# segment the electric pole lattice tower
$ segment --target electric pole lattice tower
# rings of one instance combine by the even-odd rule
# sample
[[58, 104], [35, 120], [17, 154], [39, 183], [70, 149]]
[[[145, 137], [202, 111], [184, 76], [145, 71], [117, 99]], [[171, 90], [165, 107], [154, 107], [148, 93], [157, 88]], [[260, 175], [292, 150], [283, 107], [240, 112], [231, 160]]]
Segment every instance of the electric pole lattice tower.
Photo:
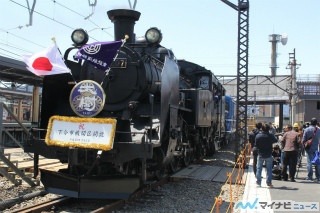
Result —
[[247, 107], [248, 85], [248, 58], [249, 36], [249, 0], [238, 0], [238, 6], [235, 5], [227, 0], [220, 0], [222, 1], [234, 9], [238, 12], [238, 48], [237, 79], [237, 92], [236, 115], [236, 140], [240, 142], [235, 145], [235, 152], [236, 162], [241, 150], [244, 150], [245, 146], [247, 142]]

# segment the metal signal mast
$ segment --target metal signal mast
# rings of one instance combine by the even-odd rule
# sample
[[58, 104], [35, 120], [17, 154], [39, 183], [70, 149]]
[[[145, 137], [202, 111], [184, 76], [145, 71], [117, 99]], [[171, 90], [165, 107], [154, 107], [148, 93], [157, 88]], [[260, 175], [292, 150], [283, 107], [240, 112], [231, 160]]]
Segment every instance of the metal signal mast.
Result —
[[238, 11], [238, 53], [237, 76], [237, 96], [236, 119], [236, 137], [239, 144], [235, 144], [236, 160], [240, 153], [240, 150], [244, 150], [245, 146], [247, 142], [247, 107], [248, 85], [248, 57], [249, 19], [249, 0], [238, 0], [238, 6], [232, 3], [227, 0], [220, 0], [225, 3], [237, 11]]

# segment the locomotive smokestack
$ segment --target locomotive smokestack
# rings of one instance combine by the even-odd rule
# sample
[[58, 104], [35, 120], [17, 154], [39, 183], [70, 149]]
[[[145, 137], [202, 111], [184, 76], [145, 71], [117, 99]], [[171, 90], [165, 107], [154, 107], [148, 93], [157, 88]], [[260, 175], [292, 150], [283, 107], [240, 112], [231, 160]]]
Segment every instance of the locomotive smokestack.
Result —
[[115, 10], [111, 10], [107, 12], [109, 18], [114, 24], [114, 28], [115, 40], [119, 40], [124, 39], [125, 35], [129, 35], [129, 39], [126, 41], [129, 43], [134, 43], [135, 39], [134, 33], [134, 29], [135, 21], [139, 20], [141, 13], [137, 11], [124, 9], [117, 9]]

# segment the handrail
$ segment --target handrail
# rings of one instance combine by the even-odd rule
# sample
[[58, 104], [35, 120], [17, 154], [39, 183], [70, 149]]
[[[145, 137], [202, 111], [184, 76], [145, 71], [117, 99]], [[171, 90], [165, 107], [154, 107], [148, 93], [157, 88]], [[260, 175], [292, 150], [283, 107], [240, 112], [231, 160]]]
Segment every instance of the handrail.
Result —
[[3, 108], [5, 108], [9, 115], [13, 117], [12, 118], [16, 121], [26, 134], [31, 136], [30, 132], [29, 131], [22, 123], [18, 118], [18, 117], [14, 115], [14, 114], [8, 107], [7, 105], [2, 102], [0, 102], [0, 106], [1, 104]]
[[[18, 175], [27, 183], [32, 187], [36, 185], [29, 177], [24, 174], [24, 172], [22, 172], [8, 159], [2, 154], [0, 154], [0, 159], [9, 167]], [[14, 183], [15, 184], [16, 184], [15, 180]]]
[[[0, 110], [1, 113], [1, 111], [3, 112], [3, 108], [6, 109], [6, 110], [11, 117], [12, 115], [12, 117], [23, 130], [23, 132], [27, 134], [27, 136], [32, 136], [32, 135], [29, 131], [18, 118], [14, 114], [8, 107], [7, 105], [2, 102], [0, 102], [0, 107], [2, 110]], [[20, 142], [16, 140], [9, 131], [5, 130], [4, 131], [13, 141], [16, 144], [21, 148], [23, 148], [23, 147]], [[2, 113], [0, 116], [1, 116], [0, 120], [1, 122], [1, 126], [0, 128], [3, 128]], [[4, 144], [0, 138], [0, 146], [2, 146]], [[32, 158], [34, 157], [28, 153], [27, 154]], [[4, 130], [0, 129], [0, 133], [2, 133], [2, 131]], [[2, 134], [0, 134], [0, 137], [2, 137]], [[2, 149], [1, 152], [3, 155]]]

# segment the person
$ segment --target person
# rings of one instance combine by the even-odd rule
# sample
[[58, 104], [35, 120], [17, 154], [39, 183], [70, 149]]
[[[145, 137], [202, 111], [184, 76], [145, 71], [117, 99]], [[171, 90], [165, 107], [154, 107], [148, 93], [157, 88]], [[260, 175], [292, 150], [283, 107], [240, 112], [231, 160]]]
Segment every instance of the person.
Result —
[[293, 128], [293, 130], [297, 132], [299, 137], [298, 140], [299, 138], [298, 142], [300, 143], [299, 146], [300, 146], [301, 143], [301, 145], [302, 147], [302, 141], [303, 131], [301, 126], [300, 128], [298, 123], [294, 123]]
[[29, 121], [30, 119], [30, 111], [29, 109], [26, 113], [26, 120]]
[[279, 142], [281, 153], [280, 161], [281, 165], [281, 169], [282, 168], [284, 163], [283, 164], [284, 158], [284, 148], [281, 143], [281, 140], [283, 136], [287, 131], [287, 128], [284, 127], [282, 133], [279, 137]]
[[286, 181], [288, 180], [287, 169], [289, 165], [289, 172], [290, 180], [291, 182], [295, 182], [294, 176], [295, 177], [297, 163], [298, 157], [299, 138], [299, 134], [294, 130], [293, 129], [292, 125], [289, 124], [285, 126], [287, 130], [284, 134], [280, 142], [283, 148], [284, 154], [282, 170], [282, 180]]
[[261, 122], [257, 122], [255, 126], [256, 128], [252, 130], [249, 134], [249, 140], [251, 147], [253, 158], [253, 170], [255, 175], [256, 175], [257, 165], [258, 150], [257, 149], [255, 145], [255, 140], [256, 136], [259, 132], [261, 130], [262, 124]]
[[280, 161], [281, 153], [280, 148], [278, 144], [274, 144], [273, 147], [272, 158], [273, 156], [273, 167], [272, 172], [273, 176], [272, 178], [276, 180], [281, 180], [281, 172]]
[[274, 123], [269, 122], [270, 129], [269, 132], [270, 134], [275, 135], [276, 133], [276, 129], [274, 125]]
[[[312, 164], [311, 162], [313, 158], [315, 153], [318, 149], [320, 137], [320, 132], [316, 126], [317, 122], [317, 120], [316, 118], [312, 118], [310, 124], [310, 126], [305, 129], [303, 134], [302, 143], [305, 144], [307, 140], [308, 140], [313, 136], [313, 138], [312, 143], [310, 147], [305, 149], [306, 154], [307, 158], [307, 163], [308, 177], [304, 180], [308, 180], [312, 181], [313, 179], [313, 171]], [[315, 165], [315, 171], [316, 181], [320, 182], [320, 165]]]
[[294, 123], [293, 128], [296, 132], [299, 132], [299, 124], [298, 123]]
[[278, 142], [275, 136], [269, 133], [270, 127], [266, 122], [264, 125], [263, 123], [261, 130], [256, 136], [255, 140], [255, 144], [258, 150], [257, 167], [256, 178], [256, 182], [257, 186], [261, 186], [261, 176], [263, 164], [265, 161], [266, 165], [267, 173], [267, 178], [266, 182], [268, 187], [273, 187], [272, 182], [272, 175], [273, 159], [272, 155], [273, 147], [273, 143], [274, 143]]
[[304, 149], [302, 142], [302, 137], [303, 135], [302, 128], [298, 126], [300, 125], [298, 123], [294, 123], [293, 128], [298, 134], [299, 138], [298, 143], [299, 147], [298, 145], [298, 159], [297, 164], [300, 168], [302, 164], [302, 163], [303, 147]]
[[280, 161], [281, 153], [280, 148], [278, 144], [274, 144], [276, 145], [273, 145], [272, 157], [273, 157], [273, 167], [275, 166], [279, 167], [280, 163]]

